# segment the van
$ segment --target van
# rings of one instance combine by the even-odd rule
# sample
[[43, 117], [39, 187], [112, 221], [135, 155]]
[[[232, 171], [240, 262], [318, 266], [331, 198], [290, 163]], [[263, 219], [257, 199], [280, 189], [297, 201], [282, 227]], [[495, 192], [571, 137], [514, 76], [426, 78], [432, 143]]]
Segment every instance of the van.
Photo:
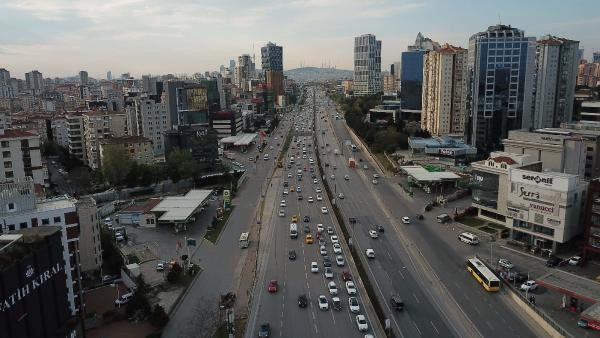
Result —
[[294, 239], [297, 238], [298, 234], [297, 229], [297, 224], [295, 223], [290, 223], [290, 237]]
[[451, 217], [447, 214], [441, 214], [437, 216], [437, 222], [440, 223], [445, 223], [451, 221]]
[[458, 239], [463, 242], [472, 245], [476, 245], [479, 243], [478, 238], [477, 236], [471, 233], [467, 232], [464, 232], [459, 235], [458, 234]]

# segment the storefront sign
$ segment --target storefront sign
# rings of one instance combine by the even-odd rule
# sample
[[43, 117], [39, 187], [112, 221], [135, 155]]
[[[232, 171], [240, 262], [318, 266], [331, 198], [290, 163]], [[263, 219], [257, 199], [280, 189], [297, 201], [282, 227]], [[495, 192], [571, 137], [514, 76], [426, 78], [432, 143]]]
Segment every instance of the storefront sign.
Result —
[[554, 214], [554, 210], [555, 210], [554, 206], [550, 206], [534, 203], [529, 203], [529, 209], [539, 213], [548, 214]]
[[551, 177], [546, 177], [539, 175], [534, 175], [524, 174], [521, 176], [523, 180], [534, 182], [537, 184], [552, 185], [553, 185], [553, 178]]
[[47, 270], [36, 275], [33, 267], [29, 266], [26, 271], [25, 274], [26, 283], [4, 299], [0, 300], [0, 312], [4, 312], [11, 309], [12, 307], [16, 305], [32, 292], [41, 287], [43, 284], [63, 271], [64, 267], [58, 262]]

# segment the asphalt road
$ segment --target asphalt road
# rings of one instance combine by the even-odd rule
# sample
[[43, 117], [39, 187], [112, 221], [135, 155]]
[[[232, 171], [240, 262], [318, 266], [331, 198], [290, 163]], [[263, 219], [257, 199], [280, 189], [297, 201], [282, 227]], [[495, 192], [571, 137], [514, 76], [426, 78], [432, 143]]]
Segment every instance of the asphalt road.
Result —
[[[355, 320], [355, 315], [348, 310], [348, 295], [340, 273], [344, 270], [348, 270], [347, 264], [342, 267], [336, 266], [335, 257], [329, 236], [324, 233], [328, 255], [332, 261], [333, 279], [326, 279], [324, 275], [323, 257], [320, 253], [317, 238], [317, 224], [335, 228], [331, 213], [323, 214], [320, 209], [324, 205], [331, 211], [324, 189], [320, 194], [323, 198], [322, 202], [317, 200], [317, 187], [323, 189], [316, 164], [314, 166], [318, 182], [314, 184], [308, 158], [316, 156], [308, 145], [306, 150], [311, 150], [303, 160], [299, 144], [293, 144], [296, 149], [291, 149], [287, 154], [296, 156], [295, 164], [290, 168], [276, 171], [281, 175], [273, 177], [273, 185], [276, 191], [275, 205], [266, 205], [272, 209], [272, 215], [266, 228], [267, 232], [262, 238], [267, 246], [262, 257], [265, 267], [259, 274], [256, 288], [254, 293], [253, 308], [247, 329], [247, 337], [256, 337], [261, 323], [270, 323], [272, 337], [363, 337], [366, 332], [359, 332]], [[335, 282], [342, 305], [342, 311], [334, 311], [331, 306], [331, 297], [326, 285], [331, 280]], [[290, 222], [293, 215], [298, 216], [298, 239], [292, 239], [289, 234]], [[330, 303], [329, 311], [319, 310], [318, 295], [325, 295]], [[268, 293], [267, 287], [270, 280], [277, 280], [279, 287], [278, 293]], [[314, 244], [306, 244], [304, 228], [307, 224], [315, 241]], [[308, 300], [308, 305], [305, 309], [298, 306], [297, 299], [300, 294], [305, 294]], [[360, 313], [365, 314], [363, 306], [363, 290], [359, 290], [357, 295], [361, 309]], [[311, 262], [317, 262], [319, 269], [318, 273], [311, 272]], [[294, 261], [288, 258], [289, 250], [294, 250], [298, 256]], [[300, 169], [303, 175], [299, 182], [296, 171]], [[347, 248], [343, 247], [342, 255], [346, 261]], [[312, 143], [311, 137], [304, 137], [304, 143]], [[285, 210], [285, 216], [277, 216], [280, 209]], [[303, 222], [304, 216], [309, 216], [311, 221]], [[284, 181], [288, 182], [289, 188], [283, 188]], [[283, 199], [286, 203], [286, 207], [279, 206]], [[369, 325], [375, 318], [367, 318]], [[305, 111], [301, 116], [308, 116], [309, 112]], [[283, 195], [284, 189], [288, 190], [289, 194]], [[309, 197], [313, 198], [315, 202], [308, 202]], [[303, 196], [303, 200], [298, 200], [299, 195]], [[296, 189], [301, 187], [301, 193]], [[341, 232], [335, 229], [336, 234]], [[290, 191], [293, 186], [294, 192]]]
[[[348, 169], [346, 162], [351, 150], [347, 148], [338, 148], [345, 153], [340, 157], [326, 152], [328, 162], [337, 163], [336, 186], [338, 193], [343, 191], [346, 196], [339, 204], [344, 215], [357, 218], [359, 222], [354, 228], [355, 237], [361, 249], [372, 247], [377, 252], [377, 258], [370, 266], [369, 273], [376, 285], [382, 301], [387, 302], [390, 292], [398, 292], [406, 302], [406, 310], [401, 314], [395, 315], [392, 326], [406, 337], [421, 336], [447, 336], [461, 331], [460, 325], [474, 325], [479, 335], [487, 337], [504, 337], [508, 336], [535, 337], [540, 331], [534, 324], [528, 323], [512, 309], [503, 295], [487, 293], [467, 272], [464, 264], [466, 257], [474, 255], [478, 250], [457, 241], [455, 235], [441, 229], [432, 213], [427, 214], [425, 220], [417, 221], [414, 216], [422, 212], [425, 201], [405, 198], [398, 193], [385, 178], [379, 178], [377, 186], [371, 183], [374, 165], [361, 153], [352, 153], [353, 157], [364, 159], [359, 169]], [[404, 249], [411, 245], [426, 261], [439, 281], [452, 296], [454, 311], [461, 312], [469, 318], [471, 323], [457, 323], [449, 321], [436, 302], [440, 302], [428, 292], [429, 286], [418, 278], [420, 274], [411, 257]], [[343, 141], [352, 139], [341, 120], [334, 120], [335, 110], [332, 105], [326, 118], [332, 120], [327, 124], [321, 122], [321, 128], [329, 128], [333, 125], [339, 140], [333, 140], [334, 134], [329, 129], [324, 136], [330, 145], [343, 146]], [[378, 239], [369, 239], [368, 230], [375, 224], [383, 224], [388, 231]], [[401, 232], [409, 241], [402, 243], [398, 242], [392, 231]], [[413, 222], [409, 225], [402, 225], [399, 219], [408, 215]], [[346, 173], [350, 175], [350, 182], [339, 180]], [[363, 162], [369, 166], [368, 170], [362, 169]], [[389, 218], [381, 208], [386, 208]]]

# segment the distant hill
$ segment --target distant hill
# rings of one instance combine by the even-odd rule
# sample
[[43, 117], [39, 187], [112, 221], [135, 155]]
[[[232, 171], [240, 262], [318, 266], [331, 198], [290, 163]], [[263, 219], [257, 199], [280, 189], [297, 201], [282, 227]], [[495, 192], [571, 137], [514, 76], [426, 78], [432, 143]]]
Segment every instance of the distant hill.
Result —
[[307, 81], [318, 81], [329, 80], [344, 79], [346, 78], [351, 79], [353, 76], [353, 71], [349, 70], [346, 70], [330, 68], [302, 67], [303, 68], [298, 68], [284, 71], [284, 75], [293, 80], [302, 82]]

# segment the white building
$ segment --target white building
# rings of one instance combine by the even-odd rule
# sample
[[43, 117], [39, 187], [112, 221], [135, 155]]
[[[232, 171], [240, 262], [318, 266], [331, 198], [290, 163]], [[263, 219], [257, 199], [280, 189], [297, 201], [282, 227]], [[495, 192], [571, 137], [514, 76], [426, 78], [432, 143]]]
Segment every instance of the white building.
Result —
[[128, 129], [126, 117], [124, 113], [120, 113], [103, 111], [91, 111], [83, 114], [84, 134], [86, 154], [87, 164], [91, 169], [98, 169], [100, 166], [100, 157], [99, 142], [108, 137], [121, 137], [126, 135]]
[[80, 226], [79, 237], [80, 258], [81, 270], [85, 274], [98, 275], [102, 266], [102, 253], [100, 227], [100, 222], [97, 206], [94, 199], [88, 196], [78, 199], [76, 203], [77, 214]]
[[69, 153], [76, 157], [84, 163], [87, 163], [86, 156], [86, 152], [84, 134], [84, 124], [82, 114], [76, 112], [74, 113], [70, 113], [66, 115], [67, 132], [68, 142], [68, 149]]
[[148, 139], [152, 142], [155, 156], [164, 156], [164, 132], [170, 130], [171, 124], [170, 117], [167, 110], [167, 104], [163, 101], [158, 101], [148, 98], [143, 97], [135, 100], [134, 115], [129, 114], [130, 119], [134, 117], [130, 124], [129, 133], [132, 136], [142, 136]]
[[538, 172], [512, 168], [509, 172], [509, 188], [507, 200], [507, 220], [506, 224], [511, 230], [511, 238], [543, 249], [549, 249], [555, 252], [560, 249], [562, 244], [567, 242], [576, 236], [582, 233], [584, 228], [580, 221], [585, 202], [585, 194], [588, 184], [576, 175], [552, 172]]
[[40, 137], [32, 132], [19, 129], [0, 129], [0, 153], [2, 161], [2, 165], [0, 165], [0, 182], [12, 182], [23, 179], [27, 176], [32, 178], [33, 182], [42, 186], [49, 186], [49, 182], [47, 169], [43, 164], [41, 159], [40, 144]]
[[382, 91], [381, 72], [381, 41], [376, 39], [375, 35], [368, 34], [355, 37], [354, 46], [354, 80], [353, 85], [354, 91], [354, 95], [370, 95], [378, 93]]

